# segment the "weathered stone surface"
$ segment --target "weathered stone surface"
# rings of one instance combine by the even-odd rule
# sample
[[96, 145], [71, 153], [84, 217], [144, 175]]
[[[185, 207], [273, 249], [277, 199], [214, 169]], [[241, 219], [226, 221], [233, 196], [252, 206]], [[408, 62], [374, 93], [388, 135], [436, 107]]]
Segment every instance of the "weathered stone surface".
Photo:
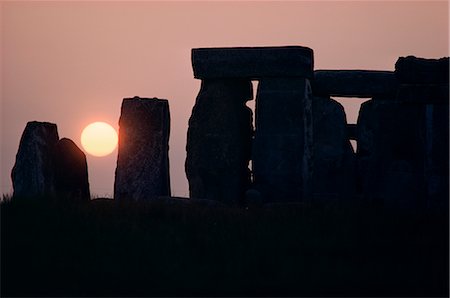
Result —
[[63, 138], [58, 141], [55, 147], [54, 157], [55, 173], [55, 187], [57, 194], [62, 197], [86, 201], [90, 201], [90, 195], [88, 177], [88, 171], [87, 167], [86, 156], [77, 146], [73, 141], [67, 138]]
[[424, 180], [424, 163], [425, 149], [423, 141], [425, 136], [424, 113], [423, 107], [396, 102], [389, 98], [385, 100], [380, 98], [367, 101], [361, 105], [358, 121], [358, 144], [357, 149], [359, 185], [364, 196], [368, 199], [382, 204], [387, 207], [410, 208], [425, 208], [426, 191]]
[[243, 199], [244, 193], [250, 182], [250, 173], [248, 167], [251, 151], [251, 140], [253, 132], [252, 121], [252, 111], [244, 104], [252, 98], [252, 86], [250, 80], [229, 79], [202, 80], [201, 89], [196, 100], [189, 123], [187, 142], [187, 156], [185, 166], [187, 177], [189, 182], [190, 198], [216, 200], [229, 204], [237, 204]]
[[192, 50], [192, 62], [195, 78], [203, 79], [222, 78], [241, 78], [256, 79], [268, 77], [306, 77], [311, 78], [313, 75], [313, 51], [309, 48], [298, 46], [288, 46], [284, 47], [250, 47], [228, 48], [200, 48]]
[[169, 144], [170, 118], [168, 101], [163, 99], [133, 97], [135, 98], [125, 98], [122, 103], [121, 114], [119, 122], [119, 145], [117, 165], [115, 177], [114, 194], [115, 199], [122, 200], [146, 200], [154, 198], [158, 196], [170, 196], [169, 160], [168, 155]]
[[313, 107], [313, 128], [314, 152], [313, 156], [314, 160], [313, 184], [313, 193], [314, 197], [335, 197], [339, 200], [346, 200], [353, 196], [356, 190], [356, 157], [348, 137], [346, 116], [342, 105], [336, 101], [328, 97], [314, 97], [312, 101]]
[[427, 105], [424, 107], [425, 113], [425, 166], [425, 179], [427, 199], [427, 207], [434, 209], [448, 210], [449, 204], [449, 117], [449, 106], [448, 105]]
[[45, 122], [40, 122], [35, 121], [28, 122], [22, 135], [19, 146], [14, 167], [11, 174], [14, 191], [14, 197], [37, 197], [41, 196], [54, 195], [55, 187], [53, 157], [54, 148], [59, 139], [56, 124]]
[[449, 84], [449, 58], [447, 57], [436, 59], [431, 59], [419, 58], [412, 56], [408, 56], [406, 57], [400, 57], [395, 64], [395, 73], [398, 79], [402, 83], [425, 84]]
[[351, 70], [350, 70], [318, 70], [314, 72], [314, 78], [312, 82], [312, 86], [313, 94], [317, 96], [328, 96], [351, 97], [370, 97], [382, 95], [395, 95], [398, 83], [394, 72], [386, 71]]
[[347, 130], [348, 138], [351, 140], [357, 140], [357, 125], [355, 124], [347, 124]]
[[448, 83], [446, 84], [420, 84], [416, 85], [412, 84], [404, 84], [400, 85], [398, 91], [397, 96], [397, 100], [404, 102], [422, 104], [449, 104], [449, 87]]
[[311, 91], [309, 81], [303, 78], [274, 78], [272, 79], [264, 79], [259, 82], [256, 104], [256, 129], [253, 150], [253, 165], [254, 189], [260, 192], [265, 202], [275, 202], [301, 201], [310, 195], [310, 181], [312, 174], [312, 122]]

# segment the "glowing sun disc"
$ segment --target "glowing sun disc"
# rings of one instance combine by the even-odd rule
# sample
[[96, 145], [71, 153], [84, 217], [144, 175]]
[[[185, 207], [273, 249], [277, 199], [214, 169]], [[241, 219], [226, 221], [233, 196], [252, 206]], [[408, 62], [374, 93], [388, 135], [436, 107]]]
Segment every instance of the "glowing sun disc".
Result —
[[83, 130], [81, 136], [81, 144], [85, 151], [91, 155], [99, 157], [108, 155], [108, 154], [112, 153], [117, 146], [118, 138], [116, 130], [110, 125], [104, 122], [95, 122], [86, 126]]

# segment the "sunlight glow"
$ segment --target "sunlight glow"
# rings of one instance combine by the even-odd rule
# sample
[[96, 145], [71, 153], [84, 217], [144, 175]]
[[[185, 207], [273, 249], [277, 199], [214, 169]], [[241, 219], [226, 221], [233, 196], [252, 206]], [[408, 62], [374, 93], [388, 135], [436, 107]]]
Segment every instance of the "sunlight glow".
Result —
[[94, 122], [85, 127], [81, 135], [81, 143], [85, 151], [91, 155], [95, 156], [100, 157], [108, 155], [114, 151], [117, 146], [118, 140], [118, 136], [116, 130], [110, 125], [104, 122]]

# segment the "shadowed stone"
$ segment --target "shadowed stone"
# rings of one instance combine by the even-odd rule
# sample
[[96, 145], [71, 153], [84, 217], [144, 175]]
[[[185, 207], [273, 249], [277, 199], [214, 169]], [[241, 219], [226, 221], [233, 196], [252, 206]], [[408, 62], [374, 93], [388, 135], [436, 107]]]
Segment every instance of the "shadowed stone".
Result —
[[220, 48], [204, 48], [192, 49], [192, 62], [194, 73], [194, 77], [200, 79], [225, 78], [240, 78], [257, 79], [265, 77], [306, 77], [311, 78], [313, 75], [313, 51], [309, 48], [298, 46], [287, 46], [285, 47], [254, 47]]
[[187, 176], [189, 183], [190, 198], [216, 200], [229, 204], [235, 204], [240, 203], [250, 182], [250, 173], [248, 167], [251, 151], [251, 140], [253, 131], [252, 122], [252, 111], [244, 104], [252, 98], [252, 86], [250, 80], [230, 79], [212, 79], [202, 81], [201, 88], [196, 100], [189, 122], [187, 141], [187, 156], [185, 166]]
[[336, 101], [326, 97], [314, 97], [312, 101], [313, 107], [313, 124], [314, 156], [313, 191], [315, 198], [330, 197], [335, 197], [339, 200], [346, 200], [355, 194], [356, 170], [356, 158], [349, 140], [346, 117], [344, 110], [341, 104]]
[[56, 124], [45, 122], [40, 122], [35, 121], [28, 122], [22, 135], [11, 176], [14, 190], [14, 197], [30, 197], [54, 195], [55, 189], [53, 154], [55, 146], [59, 139]]
[[300, 201], [310, 195], [308, 188], [312, 174], [312, 124], [311, 91], [309, 81], [303, 78], [274, 78], [272, 79], [263, 79], [259, 82], [256, 103], [256, 129], [253, 150], [253, 164], [254, 184], [253, 188], [260, 192], [265, 202], [281, 201], [279, 202]]
[[395, 64], [395, 73], [398, 79], [401, 83], [424, 84], [448, 84], [449, 80], [449, 57], [437, 59], [431, 59], [419, 58], [412, 56], [405, 57], [400, 57]]
[[312, 86], [313, 94], [317, 96], [328, 96], [351, 97], [370, 97], [382, 95], [395, 95], [398, 83], [394, 72], [386, 71], [351, 70], [350, 70], [318, 70], [314, 72], [314, 79], [312, 82]]
[[56, 193], [61, 196], [84, 201], [90, 201], [90, 196], [86, 156], [71, 139], [63, 138], [57, 142], [54, 155]]
[[119, 142], [117, 166], [115, 175], [114, 198], [120, 200], [124, 199], [133, 200], [146, 200], [154, 198], [158, 196], [170, 196], [169, 161], [168, 156], [170, 123], [169, 106], [167, 100], [154, 98], [152, 99], [135, 97], [133, 98], [125, 98], [122, 103], [121, 114], [119, 122]]
[[404, 102], [420, 104], [449, 104], [449, 87], [448, 83], [446, 84], [421, 84], [417, 85], [409, 84], [404, 84], [400, 85], [397, 95], [397, 100]]
[[389, 98], [378, 98], [362, 103], [358, 119], [358, 144], [357, 149], [359, 185], [364, 196], [370, 200], [382, 204], [387, 207], [410, 208], [424, 208], [426, 192], [424, 180], [424, 163], [425, 149], [423, 141], [425, 137], [424, 112], [423, 107], [396, 102]]
[[355, 124], [347, 124], [347, 128], [348, 138], [351, 140], [357, 140], [357, 125]]

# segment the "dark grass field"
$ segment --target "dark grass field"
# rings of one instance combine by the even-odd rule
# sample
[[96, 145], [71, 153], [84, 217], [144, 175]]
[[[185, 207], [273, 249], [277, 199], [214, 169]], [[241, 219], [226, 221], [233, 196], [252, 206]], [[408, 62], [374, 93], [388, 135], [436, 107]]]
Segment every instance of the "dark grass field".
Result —
[[429, 214], [382, 210], [368, 206], [351, 207], [339, 206], [333, 208], [292, 206], [252, 210], [161, 203], [118, 204], [113, 201], [100, 200], [82, 204], [36, 199], [1, 203], [1, 296], [448, 296], [449, 281], [448, 212]]

